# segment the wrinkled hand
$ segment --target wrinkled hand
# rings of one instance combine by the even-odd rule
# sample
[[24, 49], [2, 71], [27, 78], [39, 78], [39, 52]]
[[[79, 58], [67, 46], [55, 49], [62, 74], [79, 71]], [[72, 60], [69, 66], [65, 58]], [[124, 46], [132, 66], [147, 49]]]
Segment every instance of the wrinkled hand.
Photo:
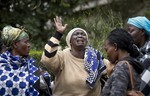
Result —
[[63, 25], [62, 22], [62, 18], [57, 16], [54, 18], [55, 28], [56, 26], [56, 31], [61, 32], [59, 33], [63, 33], [65, 30], [67, 26], [67, 24]]

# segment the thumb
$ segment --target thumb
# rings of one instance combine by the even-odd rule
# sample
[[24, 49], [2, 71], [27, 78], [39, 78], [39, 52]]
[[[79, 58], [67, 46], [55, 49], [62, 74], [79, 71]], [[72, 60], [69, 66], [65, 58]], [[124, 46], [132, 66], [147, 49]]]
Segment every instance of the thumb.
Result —
[[64, 27], [66, 28], [68, 24], [65, 24]]

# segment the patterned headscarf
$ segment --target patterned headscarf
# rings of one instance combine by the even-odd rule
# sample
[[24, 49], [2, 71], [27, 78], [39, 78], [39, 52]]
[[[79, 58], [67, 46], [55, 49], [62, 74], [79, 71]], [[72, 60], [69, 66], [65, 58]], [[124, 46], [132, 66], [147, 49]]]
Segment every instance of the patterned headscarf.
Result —
[[129, 24], [133, 25], [138, 28], [143, 29], [145, 30], [147, 35], [150, 36], [150, 21], [144, 16], [136, 16], [138, 17], [129, 18], [127, 22]]
[[6, 47], [10, 48], [12, 46], [12, 42], [15, 41], [21, 40], [25, 38], [28, 38], [29, 36], [23, 29], [15, 28], [11, 26], [7, 26], [3, 28], [2, 33], [2, 38], [4, 42], [4, 43], [6, 46]]
[[66, 40], [67, 46], [71, 48], [70, 41], [72, 35], [75, 31], [80, 30], [82, 31], [86, 34], [87, 38], [88, 41], [88, 35], [86, 31], [84, 29], [80, 28], [72, 28], [74, 29], [70, 30], [66, 37]]

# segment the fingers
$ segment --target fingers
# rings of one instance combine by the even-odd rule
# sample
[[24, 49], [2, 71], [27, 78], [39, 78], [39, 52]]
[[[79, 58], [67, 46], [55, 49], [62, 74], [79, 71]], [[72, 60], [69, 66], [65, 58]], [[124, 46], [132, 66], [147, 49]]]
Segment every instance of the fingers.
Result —
[[62, 18], [57, 16], [54, 18], [54, 22], [57, 23], [58, 23], [62, 24]]
[[57, 21], [62, 24], [62, 18], [57, 16]]
[[63, 33], [67, 26], [67, 24], [64, 24], [63, 26], [62, 22], [62, 18], [57, 16], [54, 18], [54, 20], [55, 24], [54, 24], [56, 28], [57, 31]]

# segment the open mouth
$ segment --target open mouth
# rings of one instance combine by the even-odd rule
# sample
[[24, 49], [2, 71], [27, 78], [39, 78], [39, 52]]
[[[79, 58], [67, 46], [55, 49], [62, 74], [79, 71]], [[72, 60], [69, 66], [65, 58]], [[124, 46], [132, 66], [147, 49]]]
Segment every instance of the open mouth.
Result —
[[84, 41], [84, 39], [82, 38], [78, 38], [77, 41], [79, 43], [83, 43]]
[[86, 42], [83, 40], [77, 40], [77, 44], [80, 44], [82, 45]]
[[83, 43], [85, 41], [81, 40], [77, 40], [78, 43]]

